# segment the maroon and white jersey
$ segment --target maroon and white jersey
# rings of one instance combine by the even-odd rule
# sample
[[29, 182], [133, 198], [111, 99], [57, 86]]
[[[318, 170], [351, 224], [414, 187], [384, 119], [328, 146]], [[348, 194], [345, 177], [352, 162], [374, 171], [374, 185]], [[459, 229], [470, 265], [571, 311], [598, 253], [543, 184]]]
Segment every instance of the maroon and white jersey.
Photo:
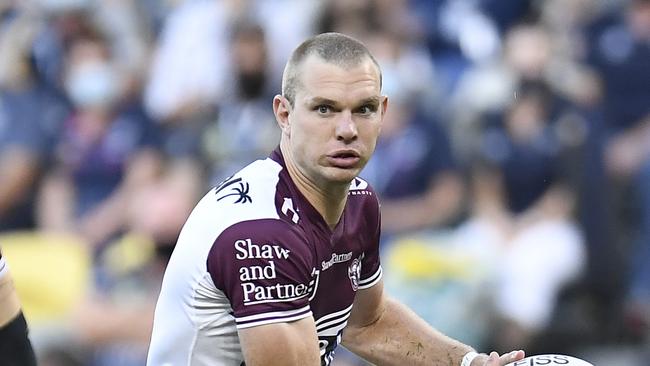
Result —
[[329, 365], [349, 317], [356, 291], [374, 286], [382, 276], [378, 252], [380, 228], [379, 205], [374, 192], [364, 180], [357, 178], [351, 183], [348, 200], [339, 224], [332, 231], [321, 216], [299, 191], [290, 178], [280, 153], [277, 149], [269, 158], [254, 162], [213, 189], [198, 203], [184, 226], [166, 271], [156, 309], [153, 331], [147, 365], [241, 365], [243, 361], [237, 330], [267, 324], [293, 321], [313, 315], [317, 329], [322, 365]]

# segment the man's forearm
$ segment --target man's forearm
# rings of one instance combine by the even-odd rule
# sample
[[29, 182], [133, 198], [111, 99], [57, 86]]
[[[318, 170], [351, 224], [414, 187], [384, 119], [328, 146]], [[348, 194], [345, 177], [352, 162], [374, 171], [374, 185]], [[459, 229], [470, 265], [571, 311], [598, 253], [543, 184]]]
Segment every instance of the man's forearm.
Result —
[[385, 307], [375, 322], [359, 328], [347, 328], [344, 332], [343, 346], [367, 360], [378, 365], [406, 365], [451, 366], [459, 366], [463, 357], [467, 352], [472, 351], [471, 347], [448, 337], [434, 329], [407, 307], [394, 300], [388, 299], [385, 303]]

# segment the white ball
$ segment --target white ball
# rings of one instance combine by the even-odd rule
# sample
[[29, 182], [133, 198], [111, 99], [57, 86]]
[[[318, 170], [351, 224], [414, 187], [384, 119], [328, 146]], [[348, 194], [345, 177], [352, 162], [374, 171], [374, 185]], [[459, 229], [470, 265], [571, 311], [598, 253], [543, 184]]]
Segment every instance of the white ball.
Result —
[[557, 366], [561, 365], [566, 366], [594, 366], [590, 363], [585, 361], [571, 356], [555, 354], [544, 354], [538, 355], [530, 356], [518, 361], [509, 364], [506, 366]]

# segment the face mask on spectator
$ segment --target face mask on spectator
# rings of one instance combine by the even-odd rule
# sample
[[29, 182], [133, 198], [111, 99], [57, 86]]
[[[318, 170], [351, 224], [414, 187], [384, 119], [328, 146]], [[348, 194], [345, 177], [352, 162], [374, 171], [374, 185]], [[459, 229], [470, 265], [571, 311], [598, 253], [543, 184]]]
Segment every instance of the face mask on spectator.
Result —
[[104, 62], [87, 62], [76, 66], [72, 69], [66, 81], [65, 85], [69, 96], [74, 104], [78, 107], [82, 108], [86, 107], [103, 108], [111, 106], [115, 101], [118, 95], [118, 84], [116, 80], [117, 76], [115, 70], [108, 64]]

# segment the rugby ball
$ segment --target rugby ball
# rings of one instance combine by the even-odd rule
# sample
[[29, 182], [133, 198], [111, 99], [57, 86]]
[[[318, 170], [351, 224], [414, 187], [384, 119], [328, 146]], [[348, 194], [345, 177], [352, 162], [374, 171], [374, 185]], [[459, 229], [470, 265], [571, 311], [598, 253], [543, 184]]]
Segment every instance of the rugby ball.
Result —
[[514, 362], [508, 364], [507, 366], [540, 366], [544, 365], [549, 366], [557, 366], [561, 365], [568, 366], [595, 366], [590, 363], [580, 359], [570, 356], [566, 355], [552, 354], [543, 354], [541, 355], [537, 355], [525, 357], [524, 359]]

